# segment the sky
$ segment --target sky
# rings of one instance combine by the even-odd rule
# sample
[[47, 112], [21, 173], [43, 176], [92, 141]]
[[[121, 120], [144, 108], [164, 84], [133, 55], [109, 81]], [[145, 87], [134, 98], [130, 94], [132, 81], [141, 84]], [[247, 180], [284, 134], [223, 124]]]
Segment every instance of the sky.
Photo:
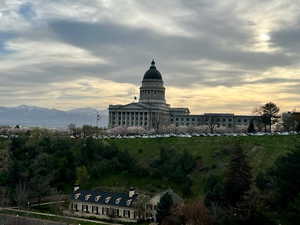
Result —
[[0, 0], [0, 106], [32, 105], [66, 110], [71, 108], [88, 107], [106, 109], [109, 104], [128, 104], [137, 96], [143, 75], [154, 57], [158, 69], [162, 74], [166, 88], [167, 102], [175, 107], [189, 107], [192, 113], [218, 112], [242, 114], [252, 114], [255, 108], [269, 101], [275, 102], [283, 111], [300, 110], [300, 0], [245, 0], [241, 1], [231, 0], [45, 0]]

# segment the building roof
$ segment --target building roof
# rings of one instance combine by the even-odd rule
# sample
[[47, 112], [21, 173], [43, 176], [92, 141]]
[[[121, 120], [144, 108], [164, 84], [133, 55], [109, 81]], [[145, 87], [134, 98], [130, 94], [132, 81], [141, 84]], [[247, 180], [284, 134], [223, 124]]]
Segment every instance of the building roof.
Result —
[[156, 61], [152, 60], [150, 68], [145, 72], [143, 79], [143, 81], [146, 80], [150, 80], [148, 79], [152, 80], [154, 79], [157, 80], [162, 80], [162, 77], [160, 72], [156, 69], [155, 62]]
[[129, 197], [129, 193], [108, 192], [99, 191], [83, 190], [79, 190], [74, 192], [73, 192], [71, 196], [71, 200], [76, 201], [90, 203], [102, 205], [114, 206], [123, 207], [133, 207], [133, 203], [134, 203], [138, 196], [139, 195], [135, 194], [131, 197]]

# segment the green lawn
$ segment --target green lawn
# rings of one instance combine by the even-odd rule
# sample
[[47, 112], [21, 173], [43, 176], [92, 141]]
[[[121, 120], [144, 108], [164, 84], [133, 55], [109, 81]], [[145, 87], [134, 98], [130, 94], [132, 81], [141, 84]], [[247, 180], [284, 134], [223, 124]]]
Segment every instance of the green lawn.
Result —
[[123, 150], [127, 149], [129, 153], [141, 163], [148, 163], [159, 156], [159, 150], [162, 148], [174, 149], [174, 151], [182, 151], [186, 150], [193, 154], [194, 156], [202, 158], [204, 162], [208, 165], [216, 164], [221, 161], [221, 162], [228, 157], [221, 152], [225, 153], [230, 146], [237, 143], [241, 144], [248, 154], [252, 164], [255, 168], [256, 171], [263, 170], [272, 166], [274, 162], [278, 157], [287, 153], [290, 149], [294, 147], [297, 142], [300, 143], [300, 135], [295, 136], [257, 136], [235, 137], [204, 137], [182, 138], [168, 138], [146, 139], [138, 138], [140, 139], [113, 139], [108, 141], [114, 144]]
[[[117, 146], [122, 150], [126, 150], [142, 165], [147, 166], [150, 162], [159, 157], [159, 152], [161, 148], [172, 149], [175, 151], [188, 151], [201, 161], [206, 170], [202, 171], [196, 171], [192, 174], [194, 197], [203, 195], [203, 188], [208, 177], [212, 174], [222, 175], [230, 154], [231, 146], [235, 144], [240, 144], [245, 150], [249, 156], [250, 161], [253, 168], [253, 173], [256, 174], [273, 166], [275, 160], [280, 156], [285, 154], [295, 147], [296, 143], [300, 143], [300, 136], [257, 136], [235, 137], [204, 137], [182, 138], [132, 139], [114, 139], [107, 141]], [[115, 186], [134, 186], [148, 190], [154, 190], [162, 188], [171, 187], [177, 190], [177, 185], [163, 180], [151, 180], [141, 177], [133, 177], [126, 174], [118, 174], [107, 177], [103, 177], [102, 181], [98, 182], [102, 185]]]

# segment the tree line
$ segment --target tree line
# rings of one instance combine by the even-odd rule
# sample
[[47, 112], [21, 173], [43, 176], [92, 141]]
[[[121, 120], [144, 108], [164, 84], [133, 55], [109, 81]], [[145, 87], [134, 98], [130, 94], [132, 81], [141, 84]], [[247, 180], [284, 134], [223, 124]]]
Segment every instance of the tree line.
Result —
[[[92, 138], [78, 139], [73, 139], [65, 137], [49, 136], [44, 136], [32, 138], [25, 136], [21, 136], [12, 139], [7, 147], [7, 158], [3, 161], [6, 165], [5, 169], [0, 170], [0, 192], [6, 189], [5, 196], [12, 205], [17, 205], [21, 207], [28, 207], [28, 202], [39, 201], [45, 196], [57, 193], [70, 193], [74, 184], [79, 184], [83, 189], [87, 188], [91, 188], [106, 177], [123, 174], [134, 178], [144, 177], [150, 181], [153, 179], [166, 179], [166, 181], [174, 184], [179, 183], [179, 190], [186, 195], [191, 194], [190, 185], [192, 181], [188, 176], [193, 171], [195, 164], [195, 159], [187, 152], [180, 153], [175, 151], [162, 149], [159, 157], [153, 159], [151, 165], [140, 165], [135, 158], [130, 155], [127, 150], [121, 150], [113, 144], [100, 140], [96, 140]], [[188, 179], [188, 183], [184, 183]]]
[[177, 205], [172, 202], [171, 196], [167, 194], [162, 197], [158, 206], [158, 213], [157, 217], [160, 225], [257, 225], [275, 225], [279, 224], [294, 225], [299, 224], [300, 214], [300, 172], [300, 143], [298, 143], [291, 152], [277, 159], [273, 167], [254, 176], [248, 157], [240, 145], [233, 145], [231, 148], [231, 155], [230, 160], [224, 172], [223, 176], [210, 176], [205, 188], [206, 193], [204, 199], [193, 200], [181, 205]]

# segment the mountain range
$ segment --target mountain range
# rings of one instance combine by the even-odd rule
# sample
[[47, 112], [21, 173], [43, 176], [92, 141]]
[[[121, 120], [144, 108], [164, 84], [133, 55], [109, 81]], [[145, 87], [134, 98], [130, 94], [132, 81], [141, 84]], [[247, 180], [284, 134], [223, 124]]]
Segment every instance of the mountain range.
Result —
[[22, 105], [15, 107], [0, 107], [0, 125], [7, 125], [14, 126], [19, 125], [27, 127], [37, 127], [60, 128], [64, 128], [72, 123], [79, 127], [83, 125], [88, 125], [97, 126], [97, 114], [100, 114], [99, 127], [107, 127], [108, 121], [108, 110], [98, 110], [94, 108], [78, 108], [66, 111], [56, 109], [52, 109], [33, 106]]

